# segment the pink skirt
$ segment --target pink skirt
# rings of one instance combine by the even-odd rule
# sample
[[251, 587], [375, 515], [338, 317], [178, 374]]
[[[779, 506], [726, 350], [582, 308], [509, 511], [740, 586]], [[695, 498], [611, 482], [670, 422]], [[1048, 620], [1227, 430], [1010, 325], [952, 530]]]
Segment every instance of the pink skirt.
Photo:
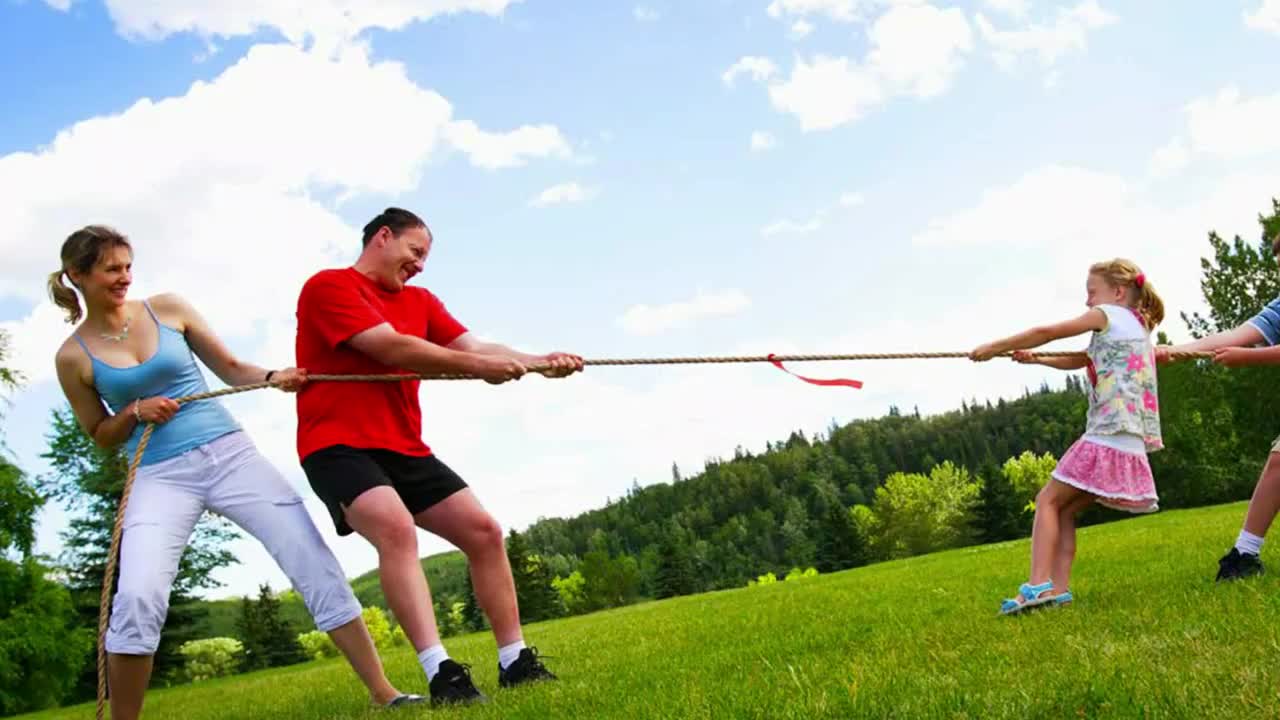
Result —
[[1064, 454], [1051, 475], [1054, 479], [1096, 496], [1099, 505], [1135, 513], [1148, 513], [1158, 511], [1158, 498], [1147, 454], [1126, 452], [1081, 438]]

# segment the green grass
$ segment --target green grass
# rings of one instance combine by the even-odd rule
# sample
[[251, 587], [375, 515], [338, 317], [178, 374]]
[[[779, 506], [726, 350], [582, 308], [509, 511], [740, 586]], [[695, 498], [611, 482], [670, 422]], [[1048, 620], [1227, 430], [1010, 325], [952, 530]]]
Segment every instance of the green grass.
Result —
[[[453, 657], [472, 664], [477, 684], [494, 699], [487, 707], [405, 711], [393, 717], [526, 718], [1064, 718], [1232, 718], [1280, 716], [1280, 582], [1274, 575], [1219, 587], [1212, 582], [1218, 557], [1234, 537], [1244, 513], [1243, 503], [1132, 519], [1082, 530], [1074, 586], [1076, 604], [1010, 619], [995, 616], [1000, 598], [1011, 595], [1027, 573], [1027, 541], [953, 551], [796, 582], [656, 602], [527, 627], [526, 639], [540, 648], [562, 681], [513, 691], [497, 690], [494, 643], [488, 634], [450, 639]], [[368, 708], [362, 689], [342, 661], [328, 661], [156, 692], [148, 696], [148, 718], [308, 720], [391, 717]], [[404, 690], [425, 692], [425, 684], [412, 654], [403, 648], [387, 655], [388, 675]], [[93, 717], [93, 705], [28, 716], [43, 719]]]

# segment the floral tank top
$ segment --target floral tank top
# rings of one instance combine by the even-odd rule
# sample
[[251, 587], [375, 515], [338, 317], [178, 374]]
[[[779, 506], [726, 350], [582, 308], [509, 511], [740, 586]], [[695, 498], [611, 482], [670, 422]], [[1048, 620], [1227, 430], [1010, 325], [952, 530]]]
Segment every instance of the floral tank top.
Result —
[[1094, 332], [1087, 350], [1090, 387], [1086, 434], [1107, 435], [1130, 434], [1142, 437], [1147, 451], [1163, 449], [1159, 412], [1157, 380], [1154, 351], [1149, 332], [1137, 312], [1130, 308], [1113, 305], [1103, 305], [1097, 307], [1107, 315], [1108, 325], [1106, 329]]

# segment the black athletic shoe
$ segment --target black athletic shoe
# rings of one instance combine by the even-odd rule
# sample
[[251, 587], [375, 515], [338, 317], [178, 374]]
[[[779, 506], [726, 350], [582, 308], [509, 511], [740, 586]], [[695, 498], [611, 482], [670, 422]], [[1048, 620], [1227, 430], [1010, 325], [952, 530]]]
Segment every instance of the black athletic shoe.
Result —
[[1226, 581], [1240, 579], [1262, 574], [1265, 570], [1258, 555], [1250, 553], [1241, 553], [1238, 549], [1233, 547], [1219, 562], [1220, 567], [1215, 581]]
[[480, 693], [471, 680], [470, 667], [447, 658], [440, 664], [439, 671], [429, 684], [431, 702], [436, 705], [449, 704], [462, 704], [474, 702], [487, 702], [487, 697]]
[[532, 682], [558, 679], [542, 663], [535, 648], [523, 648], [517, 659], [508, 666], [505, 670], [499, 667], [499, 682], [501, 687], [507, 688], [525, 683]]

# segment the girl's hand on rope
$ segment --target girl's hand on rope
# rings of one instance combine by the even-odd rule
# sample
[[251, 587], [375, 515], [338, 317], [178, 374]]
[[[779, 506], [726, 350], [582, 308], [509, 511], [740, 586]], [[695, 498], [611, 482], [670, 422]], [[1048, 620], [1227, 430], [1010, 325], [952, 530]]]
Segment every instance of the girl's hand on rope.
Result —
[[1170, 360], [1170, 352], [1172, 348], [1171, 346], [1157, 346], [1154, 350], [1154, 354], [1156, 365], [1162, 365], [1167, 364]]
[[554, 352], [540, 358], [540, 363], [549, 366], [539, 372], [544, 376], [550, 378], [562, 378], [584, 369], [584, 360], [580, 356], [559, 352]]
[[135, 415], [143, 424], [162, 424], [171, 420], [180, 407], [178, 403], [170, 398], [157, 396], [138, 401], [136, 405]]
[[1027, 350], [1018, 350], [1013, 352], [1012, 359], [1016, 362], [1023, 364], [1038, 364], [1040, 361], [1037, 355]]
[[288, 368], [273, 372], [270, 382], [273, 386], [285, 392], [298, 392], [308, 380], [307, 372], [305, 369], [293, 368]]

